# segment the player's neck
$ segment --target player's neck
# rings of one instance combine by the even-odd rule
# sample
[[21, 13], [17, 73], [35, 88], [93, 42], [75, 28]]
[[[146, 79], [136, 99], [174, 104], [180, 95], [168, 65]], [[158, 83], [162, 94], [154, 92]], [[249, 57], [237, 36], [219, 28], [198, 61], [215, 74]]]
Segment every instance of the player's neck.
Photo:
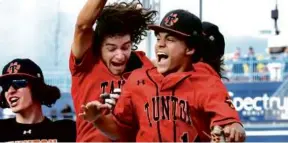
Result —
[[193, 68], [192, 60], [191, 62], [190, 60], [188, 61], [183, 63], [181, 67], [179, 68], [177, 72], [187, 72], [192, 70]]
[[166, 76], [172, 73], [173, 73], [188, 72], [192, 70], [193, 70], [193, 66], [192, 61], [188, 60], [190, 61], [184, 62], [182, 62], [181, 66], [180, 66], [177, 68], [161, 75]]
[[192, 70], [193, 69], [193, 65], [191, 60], [190, 59], [189, 57], [188, 59], [184, 60], [180, 63], [182, 63], [177, 69], [176, 68], [174, 72], [188, 72]]
[[24, 124], [33, 124], [42, 122], [45, 118], [42, 112], [41, 104], [40, 106], [38, 105], [34, 105], [36, 106], [32, 106], [28, 108], [24, 111], [21, 111], [21, 113], [17, 113], [16, 116], [16, 122]]

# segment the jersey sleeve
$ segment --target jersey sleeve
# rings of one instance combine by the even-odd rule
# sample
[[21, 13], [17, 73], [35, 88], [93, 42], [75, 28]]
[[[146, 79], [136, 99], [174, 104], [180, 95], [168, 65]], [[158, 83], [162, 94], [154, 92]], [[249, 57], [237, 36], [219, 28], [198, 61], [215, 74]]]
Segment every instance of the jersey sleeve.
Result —
[[76, 59], [71, 50], [70, 54], [69, 63], [69, 68], [72, 75], [73, 76], [78, 76], [82, 74], [80, 73], [85, 73], [92, 69], [93, 65], [96, 63], [96, 59], [94, 55], [93, 56], [92, 48], [89, 48], [85, 53], [82, 58], [83, 59]]
[[135, 111], [132, 100], [132, 92], [131, 84], [129, 84], [129, 79], [128, 79], [122, 89], [122, 90], [121, 94], [113, 111], [113, 118], [117, 125], [118, 125], [121, 135], [120, 141], [135, 141], [136, 133], [135, 129], [137, 128], [137, 121], [135, 116]]
[[210, 120], [210, 128], [216, 125], [222, 126], [225, 125], [236, 122], [241, 124], [238, 113], [233, 105], [232, 100], [231, 100], [227, 90], [226, 89], [223, 83], [220, 81], [215, 86], [208, 89], [207, 89], [209, 93], [202, 96], [202, 105], [205, 112], [209, 114]]

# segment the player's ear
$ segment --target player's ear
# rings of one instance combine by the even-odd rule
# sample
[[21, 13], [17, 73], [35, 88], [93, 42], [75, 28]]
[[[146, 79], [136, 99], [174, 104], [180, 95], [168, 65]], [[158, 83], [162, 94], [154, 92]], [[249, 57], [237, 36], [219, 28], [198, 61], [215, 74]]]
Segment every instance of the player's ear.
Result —
[[195, 50], [194, 48], [186, 48], [186, 55], [190, 56], [194, 54]]

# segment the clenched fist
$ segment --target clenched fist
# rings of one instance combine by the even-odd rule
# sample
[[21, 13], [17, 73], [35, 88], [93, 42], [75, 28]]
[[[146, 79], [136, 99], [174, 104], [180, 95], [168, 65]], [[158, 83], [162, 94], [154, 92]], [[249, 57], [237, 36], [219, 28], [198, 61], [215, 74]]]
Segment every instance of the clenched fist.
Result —
[[119, 97], [121, 93], [121, 89], [120, 88], [116, 88], [112, 91], [114, 92], [110, 94], [101, 94], [100, 97], [104, 100], [105, 106], [106, 104], [109, 108], [110, 109], [112, 110], [115, 106]]
[[241, 124], [237, 123], [233, 123], [229, 125], [226, 125], [223, 130], [225, 135], [225, 138], [227, 142], [244, 142], [246, 138], [245, 130], [243, 126]]

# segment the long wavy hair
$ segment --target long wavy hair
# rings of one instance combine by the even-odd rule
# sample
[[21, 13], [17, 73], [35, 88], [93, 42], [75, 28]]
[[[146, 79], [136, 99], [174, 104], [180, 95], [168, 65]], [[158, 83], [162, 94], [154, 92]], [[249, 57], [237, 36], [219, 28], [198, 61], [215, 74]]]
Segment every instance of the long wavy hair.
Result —
[[102, 12], [96, 22], [96, 28], [94, 32], [93, 44], [93, 48], [94, 54], [98, 55], [101, 53], [100, 48], [103, 42], [106, 37], [130, 35], [133, 46], [132, 50], [136, 50], [139, 43], [143, 40], [145, 36], [147, 36], [148, 25], [154, 24], [157, 13], [157, 11], [152, 10], [144, 8], [141, 2], [137, 0], [133, 0], [132, 2], [128, 3], [124, 2], [116, 3], [110, 4], [112, 5], [105, 6]]

